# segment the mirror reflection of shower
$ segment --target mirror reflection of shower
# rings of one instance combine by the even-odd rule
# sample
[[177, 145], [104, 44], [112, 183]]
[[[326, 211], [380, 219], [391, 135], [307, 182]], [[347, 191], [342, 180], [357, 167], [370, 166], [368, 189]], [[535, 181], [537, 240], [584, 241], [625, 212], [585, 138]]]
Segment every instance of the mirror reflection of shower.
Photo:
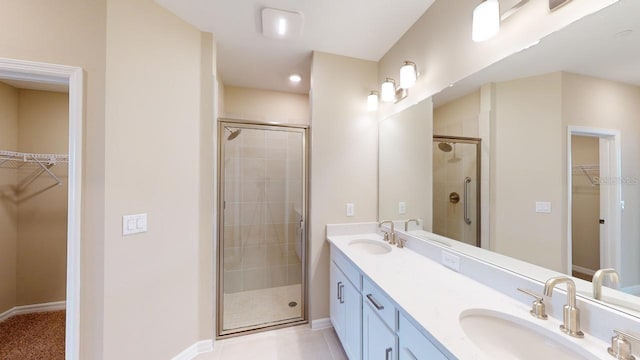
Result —
[[243, 129], [237, 128], [233, 129], [228, 127], [225, 127], [225, 131], [228, 131], [229, 133], [229, 134], [226, 139], [229, 141], [231, 141], [238, 137], [240, 134], [242, 130]]
[[480, 156], [480, 139], [474, 138], [450, 136], [434, 136], [433, 141], [433, 232], [457, 240], [476, 246], [480, 246], [480, 204], [479, 200]]

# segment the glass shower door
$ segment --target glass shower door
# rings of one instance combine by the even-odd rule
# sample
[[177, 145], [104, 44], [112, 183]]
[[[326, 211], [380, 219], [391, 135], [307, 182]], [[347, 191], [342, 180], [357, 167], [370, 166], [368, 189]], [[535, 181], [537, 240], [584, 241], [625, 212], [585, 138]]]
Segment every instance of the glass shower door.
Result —
[[433, 232], [437, 234], [475, 246], [480, 246], [480, 224], [479, 179], [480, 172], [479, 139], [452, 137], [434, 137], [433, 144]]
[[219, 251], [218, 318], [218, 336], [302, 321], [305, 315], [304, 283], [305, 243], [304, 218], [306, 213], [305, 182], [305, 128], [273, 126], [221, 122], [220, 129], [221, 210]]

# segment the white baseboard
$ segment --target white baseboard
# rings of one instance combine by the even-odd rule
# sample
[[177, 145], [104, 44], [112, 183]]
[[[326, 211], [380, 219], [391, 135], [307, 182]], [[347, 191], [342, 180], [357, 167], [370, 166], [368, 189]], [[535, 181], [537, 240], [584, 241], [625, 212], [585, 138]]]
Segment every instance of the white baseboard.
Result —
[[172, 358], [172, 360], [190, 360], [195, 359], [198, 355], [209, 352], [213, 351], [213, 340], [204, 340], [195, 343], [188, 348], [183, 351], [179, 354]]
[[66, 301], [60, 301], [56, 302], [18, 306], [14, 307], [0, 314], [0, 322], [1, 322], [13, 316], [25, 314], [51, 311], [66, 310]]
[[325, 318], [321, 319], [313, 320], [311, 322], [311, 329], [314, 330], [318, 330], [322, 329], [331, 328], [332, 326], [332, 322], [331, 324], [330, 318]]
[[623, 292], [634, 295], [640, 295], [640, 285], [632, 285], [634, 286], [625, 287], [621, 289]]
[[572, 265], [572, 270], [575, 271], [579, 272], [586, 275], [593, 276], [595, 273], [595, 271], [581, 266], [576, 265]]

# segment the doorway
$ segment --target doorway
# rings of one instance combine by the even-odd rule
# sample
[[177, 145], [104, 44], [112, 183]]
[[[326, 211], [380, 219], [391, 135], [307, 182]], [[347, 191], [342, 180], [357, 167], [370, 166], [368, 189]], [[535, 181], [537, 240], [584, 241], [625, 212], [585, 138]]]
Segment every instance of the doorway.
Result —
[[480, 229], [480, 149], [481, 139], [475, 138], [444, 136], [433, 136], [433, 232], [440, 235], [466, 243], [470, 245], [480, 247], [481, 234]]
[[[15, 170], [16, 183], [9, 186], [15, 196], [7, 195], [11, 199], [22, 204], [33, 206], [32, 201], [43, 196], [54, 196], [50, 188], [61, 186], [68, 188], [57, 203], [67, 207], [63, 215], [62, 223], [57, 231], [62, 231], [62, 248], [55, 251], [66, 254], [66, 258], [58, 268], [65, 283], [56, 295], [64, 298], [64, 302], [42, 303], [47, 300], [39, 293], [28, 295], [37, 300], [38, 304], [16, 304], [0, 314], [5, 319], [11, 318], [24, 314], [36, 314], [58, 309], [63, 305], [66, 310], [61, 319], [63, 339], [62, 346], [62, 356], [67, 360], [79, 359], [80, 287], [80, 260], [82, 153], [83, 73], [82, 68], [20, 60], [0, 58], [0, 80], [7, 82], [16, 82], [27, 88], [32, 87], [47, 91], [64, 88], [66, 93], [67, 114], [58, 125], [65, 127], [64, 131], [65, 140], [61, 145], [61, 154], [42, 154], [39, 150], [27, 152], [16, 148], [3, 151], [3, 161], [9, 172]], [[39, 139], [25, 140], [35, 146], [43, 145]], [[46, 218], [36, 226], [40, 227], [50, 219]], [[44, 136], [55, 135], [44, 131]], [[34, 227], [28, 227], [32, 235]], [[39, 275], [46, 275], [44, 270]]]
[[252, 123], [224, 120], [219, 123], [219, 221], [218, 246], [218, 307], [217, 336], [222, 337], [302, 323], [306, 320], [306, 235], [305, 225], [307, 213], [307, 162], [306, 158], [307, 127]]
[[568, 166], [568, 243], [568, 273], [579, 278], [590, 281], [597, 270], [603, 268], [613, 268], [620, 272], [621, 193], [622, 180], [621, 175], [619, 132], [615, 130], [574, 127], [569, 127], [568, 134], [567, 160]]

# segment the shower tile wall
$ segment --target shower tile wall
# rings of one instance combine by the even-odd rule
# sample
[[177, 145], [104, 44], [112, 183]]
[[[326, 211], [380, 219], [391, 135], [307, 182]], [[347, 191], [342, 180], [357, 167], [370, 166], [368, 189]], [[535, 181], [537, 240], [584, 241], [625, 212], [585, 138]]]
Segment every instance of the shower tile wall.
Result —
[[225, 199], [226, 203], [224, 237], [224, 293], [230, 293], [296, 284], [301, 284], [301, 239], [299, 225], [302, 193], [301, 134], [286, 132], [243, 129], [241, 134], [234, 140], [225, 142], [225, 159], [226, 163], [225, 184]]

